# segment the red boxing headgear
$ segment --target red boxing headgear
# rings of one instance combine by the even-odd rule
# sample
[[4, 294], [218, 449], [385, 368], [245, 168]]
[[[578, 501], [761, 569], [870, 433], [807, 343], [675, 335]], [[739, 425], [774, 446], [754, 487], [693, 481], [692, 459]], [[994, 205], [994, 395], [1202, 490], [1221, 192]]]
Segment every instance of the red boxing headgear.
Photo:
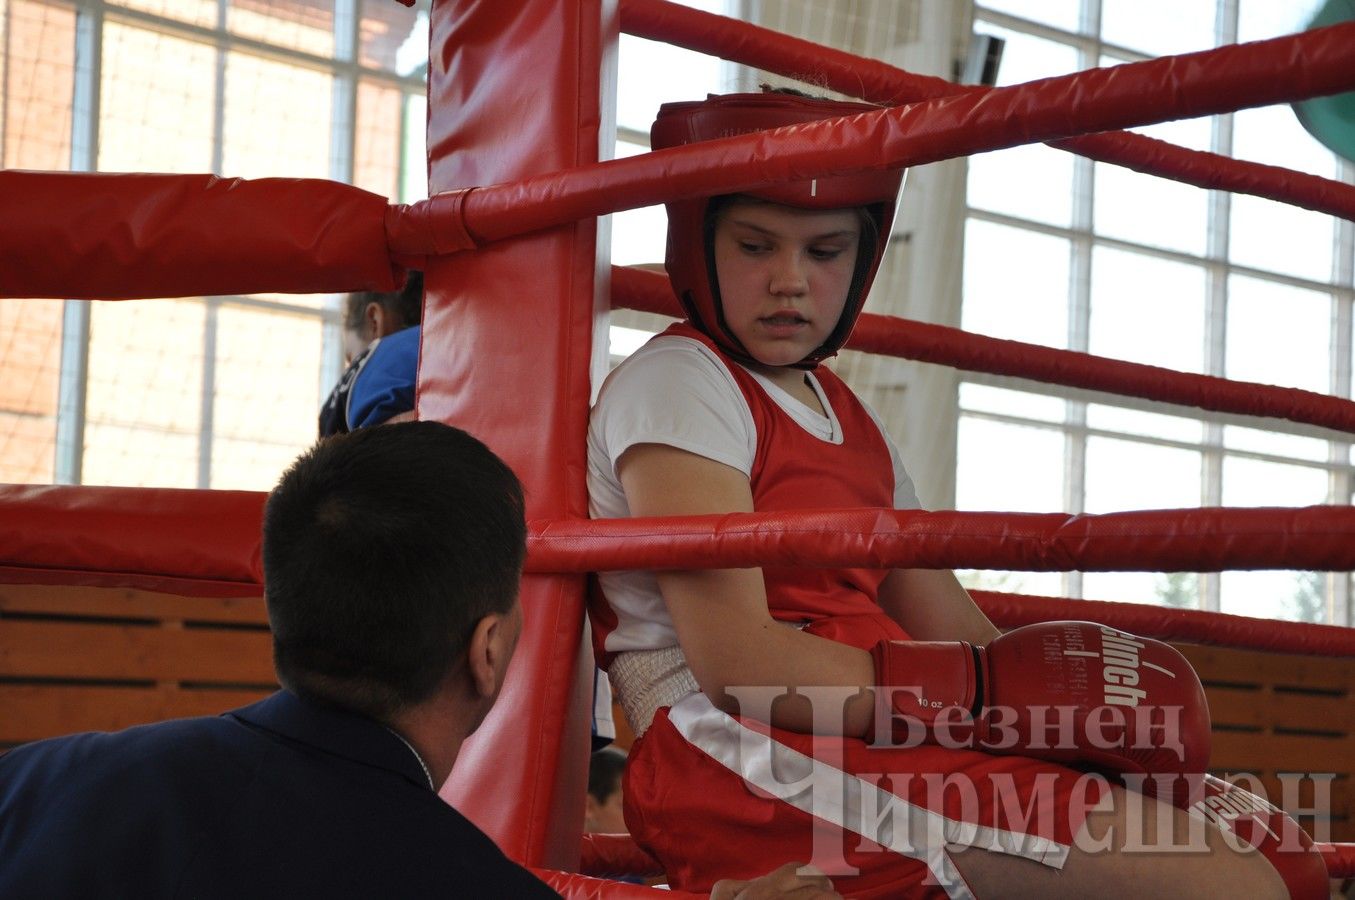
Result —
[[[860, 313], [886, 246], [904, 170], [890, 169], [776, 184], [744, 192], [745, 196], [794, 207], [817, 210], [863, 207], [875, 225], [875, 238], [863, 232], [855, 272], [840, 320], [821, 346], [794, 366], [811, 370], [844, 345]], [[789, 93], [768, 92], [709, 96], [706, 100], [663, 104], [651, 129], [651, 147], [656, 150], [820, 120], [880, 110], [878, 106], [857, 102], [817, 99]], [[725, 323], [712, 254], [713, 223], [708, 222], [712, 197], [674, 200], [666, 204], [668, 223], [666, 266], [671, 283], [691, 324], [714, 340], [723, 351], [741, 362], [756, 363]]]

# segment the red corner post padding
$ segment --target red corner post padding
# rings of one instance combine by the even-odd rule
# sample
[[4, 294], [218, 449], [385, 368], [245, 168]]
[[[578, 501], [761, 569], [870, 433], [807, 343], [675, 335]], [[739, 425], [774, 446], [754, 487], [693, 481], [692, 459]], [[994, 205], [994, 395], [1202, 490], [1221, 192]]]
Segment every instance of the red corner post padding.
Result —
[[318, 179], [269, 178], [250, 180], [201, 175], [61, 173], [0, 171], [0, 247], [4, 247], [4, 264], [0, 266], [0, 297], [90, 299], [123, 299], [278, 292], [305, 293], [396, 289], [399, 275], [389, 258], [385, 233], [386, 198], [350, 186]]
[[[585, 453], [593, 325], [605, 292], [606, 269], [598, 263], [595, 221], [588, 220], [429, 261], [417, 398], [421, 418], [448, 422], [476, 435], [511, 465], [525, 484], [529, 517], [586, 517]], [[430, 26], [429, 118], [430, 188], [435, 193], [514, 180], [596, 162], [605, 119], [602, 62], [614, 60], [617, 26], [613, 0], [445, 0], [433, 4]], [[568, 869], [577, 866], [585, 797], [592, 674], [583, 641], [584, 576], [551, 573], [522, 579], [524, 631], [499, 704], [463, 748], [442, 795], [522, 863]]]
[[0, 582], [128, 587], [190, 596], [211, 597], [261, 596], [263, 590], [260, 545], [262, 511], [267, 494], [255, 492], [134, 488], [0, 485]]

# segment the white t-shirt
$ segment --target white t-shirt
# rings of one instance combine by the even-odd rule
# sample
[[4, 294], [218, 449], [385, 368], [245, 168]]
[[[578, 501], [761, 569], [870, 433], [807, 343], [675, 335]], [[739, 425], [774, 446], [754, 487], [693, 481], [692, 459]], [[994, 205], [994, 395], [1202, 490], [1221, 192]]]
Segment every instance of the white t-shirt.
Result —
[[[666, 444], [719, 462], [750, 475], [758, 439], [752, 414], [736, 381], [719, 357], [699, 341], [669, 334], [650, 341], [608, 375], [591, 415], [588, 437], [588, 486], [592, 518], [626, 518], [631, 515], [616, 469], [616, 462], [629, 447], [641, 443]], [[619, 621], [604, 643], [608, 651], [655, 649], [677, 645], [677, 637], [653, 574], [646, 570], [600, 573], [602, 590]], [[748, 370], [778, 406], [810, 434], [828, 443], [840, 444], [843, 436], [835, 413], [813, 374], [807, 377], [828, 415], [823, 415], [796, 399], [762, 375]], [[914, 509], [920, 506], [914, 486], [894, 445], [875, 412], [866, 407], [889, 449], [894, 471], [894, 508]]]

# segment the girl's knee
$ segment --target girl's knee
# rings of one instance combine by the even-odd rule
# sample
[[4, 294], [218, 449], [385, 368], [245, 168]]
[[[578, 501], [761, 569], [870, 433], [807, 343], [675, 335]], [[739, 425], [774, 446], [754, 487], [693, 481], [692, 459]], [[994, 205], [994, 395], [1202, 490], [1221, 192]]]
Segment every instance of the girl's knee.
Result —
[[1274, 869], [1261, 853], [1230, 840], [1214, 825], [1163, 802], [1115, 787], [1110, 807], [1091, 813], [1075, 837], [1067, 868], [1087, 872], [1092, 879], [1133, 886], [1127, 895], [1144, 895], [1150, 890], [1166, 891], [1168, 895], [1211, 897], [1215, 896], [1284, 897], [1288, 894]]

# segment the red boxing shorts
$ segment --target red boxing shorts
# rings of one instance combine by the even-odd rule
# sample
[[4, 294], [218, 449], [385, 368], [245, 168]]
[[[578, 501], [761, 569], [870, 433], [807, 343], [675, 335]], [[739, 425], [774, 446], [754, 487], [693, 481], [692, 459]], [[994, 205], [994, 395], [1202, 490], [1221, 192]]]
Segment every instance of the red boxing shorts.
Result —
[[1043, 761], [926, 745], [914, 747], [872, 747], [860, 739], [799, 734], [727, 715], [698, 692], [659, 712], [631, 752], [624, 781], [625, 817], [635, 839], [663, 863], [674, 888], [705, 892], [719, 878], [754, 878], [788, 861], [807, 861], [829, 875], [838, 891], [852, 897], [973, 897], [949, 854], [968, 847], [1010, 854], [1061, 869], [1086, 815], [1108, 795], [1107, 779]]

